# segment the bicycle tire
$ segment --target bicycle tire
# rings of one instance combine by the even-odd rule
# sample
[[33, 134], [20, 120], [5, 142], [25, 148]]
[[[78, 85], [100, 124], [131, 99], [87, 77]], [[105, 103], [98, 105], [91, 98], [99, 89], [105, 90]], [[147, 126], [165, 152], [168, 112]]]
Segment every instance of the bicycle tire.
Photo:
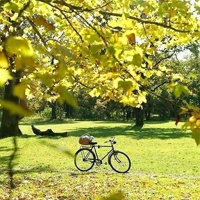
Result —
[[111, 167], [115, 172], [120, 173], [125, 173], [129, 171], [131, 167], [131, 162], [129, 157], [124, 152], [118, 151], [114, 150], [116, 151], [113, 151], [110, 155], [108, 159], [108, 162]]
[[83, 171], [88, 171], [94, 166], [95, 162], [95, 155], [93, 151], [88, 148], [82, 148], [80, 149], [75, 153], [74, 162], [75, 165], [78, 170]]

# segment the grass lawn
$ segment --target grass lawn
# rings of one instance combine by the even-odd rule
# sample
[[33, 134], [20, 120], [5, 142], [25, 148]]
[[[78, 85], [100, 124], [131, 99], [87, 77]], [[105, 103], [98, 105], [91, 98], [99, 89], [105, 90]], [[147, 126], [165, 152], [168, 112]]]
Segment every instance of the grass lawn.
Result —
[[[40, 137], [33, 134], [29, 123], [22, 122], [20, 127], [25, 136], [17, 138], [18, 149], [14, 169], [14, 178], [15, 188], [10, 192], [7, 168], [10, 154], [11, 156], [13, 145], [12, 138], [0, 139], [0, 199], [41, 200], [45, 199], [52, 200], [56, 199], [61, 200], [67, 199], [72, 200], [86, 199], [91, 200], [101, 197], [102, 199], [114, 193], [118, 193], [117, 198], [113, 196], [111, 199], [144, 200], [148, 199], [155, 200], [159, 199], [188, 200], [200, 200], [200, 148], [196, 146], [195, 142], [189, 133], [186, 133], [181, 130], [181, 123], [175, 126], [173, 122], [147, 122], [141, 130], [134, 130], [129, 123], [124, 122], [80, 121], [72, 121], [58, 124], [53, 123], [45, 124], [39, 123], [34, 125], [41, 130], [45, 130], [50, 128], [55, 132], [69, 132], [69, 136], [64, 138], [60, 137]], [[114, 135], [117, 141], [116, 148], [128, 154], [132, 162], [132, 166], [128, 174], [118, 174], [111, 169], [106, 163], [100, 166], [95, 166], [90, 172], [83, 173], [74, 168], [73, 158], [66, 154], [66, 150], [74, 154], [79, 148], [78, 140], [80, 135], [85, 133], [89, 133], [95, 137], [95, 141], [102, 143]], [[99, 149], [99, 155], [105, 154], [105, 149]]]

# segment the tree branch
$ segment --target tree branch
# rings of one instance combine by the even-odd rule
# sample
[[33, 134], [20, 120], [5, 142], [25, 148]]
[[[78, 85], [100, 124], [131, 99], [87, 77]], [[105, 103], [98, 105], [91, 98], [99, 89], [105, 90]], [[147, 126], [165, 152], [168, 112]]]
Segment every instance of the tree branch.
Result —
[[152, 92], [156, 92], [154, 91], [165, 84], [169, 83], [169, 81], [163, 81], [165, 82], [161, 83], [155, 87], [153, 87], [155, 88], [150, 91]]
[[[128, 18], [136, 21], [140, 23], [146, 24], [150, 24], [162, 27], [166, 29], [170, 29], [177, 32], [184, 33], [188, 33], [191, 31], [187, 30], [182, 30], [178, 29], [166, 24], [153, 21], [147, 20], [142, 19], [137, 17], [132, 16], [128, 16]], [[93, 12], [91, 11], [96, 10], [100, 8], [102, 7], [97, 7], [92, 9], [84, 8], [80, 6], [77, 6], [67, 3], [63, 0], [56, 0], [52, 2], [55, 3], [68, 7], [70, 10], [80, 12]], [[118, 17], [122, 17], [124, 15], [119, 13], [114, 13], [100, 10], [99, 13], [99, 14], [104, 15], [106, 15]], [[47, 0], [38, 0], [40, 1], [48, 4]], [[106, 4], [106, 5], [110, 3], [111, 1]], [[199, 32], [197, 29], [196, 32]]]
[[152, 68], [156, 68], [161, 62], [172, 57], [175, 53], [174, 51], [173, 53], [161, 59], [157, 62], [154, 64]]
[[[145, 24], [150, 24], [159, 26], [164, 28], [173, 30], [177, 32], [185, 33], [189, 33], [191, 31], [187, 30], [183, 30], [177, 29], [171, 26], [166, 25], [162, 23], [152, 21], [148, 20], [146, 20], [136, 17], [132, 16], [128, 16], [129, 19], [132, 19], [138, 22]], [[114, 13], [103, 11], [99, 11], [100, 14], [105, 15], [120, 17], [122, 17], [122, 14], [118, 13]]]

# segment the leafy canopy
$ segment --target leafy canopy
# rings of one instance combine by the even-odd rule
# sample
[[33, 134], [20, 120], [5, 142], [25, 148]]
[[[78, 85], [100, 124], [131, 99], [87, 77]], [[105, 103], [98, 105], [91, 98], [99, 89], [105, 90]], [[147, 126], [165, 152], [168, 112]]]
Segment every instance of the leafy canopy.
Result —
[[[54, 1], [46, 0], [31, 0], [27, 1], [19, 0], [13, 0], [8, 2], [4, 1], [0, 1], [0, 20], [1, 24], [0, 47], [0, 69], [1, 75], [0, 86], [4, 85], [6, 81], [12, 79], [12, 75], [13, 71], [21, 71], [21, 80], [20, 85], [15, 86], [14, 92], [20, 99], [24, 99], [26, 95], [40, 98], [44, 98], [49, 101], [55, 101], [57, 98], [61, 103], [67, 102], [73, 106], [78, 107], [77, 103], [73, 95], [78, 89], [83, 88], [94, 97], [100, 96], [108, 100], [112, 99], [123, 103], [124, 105], [139, 106], [146, 102], [146, 94], [152, 91], [151, 79], [161, 79], [164, 75], [170, 80], [169, 83], [174, 89], [175, 96], [180, 97], [182, 93], [188, 93], [187, 87], [183, 86], [173, 78], [173, 74], [166, 74], [167, 68], [162, 65], [162, 59], [158, 60], [161, 53], [179, 46], [185, 46], [200, 39], [198, 15], [200, 11], [200, 4], [186, 0], [181, 1], [177, 0], [164, 1], [166, 0], [149, 0], [151, 1], [135, 0], [100, 1], [94, 0], [76, 0], [70, 1], [58, 0]], [[11, 58], [14, 59], [14, 65], [10, 66]], [[41, 93], [41, 87], [44, 88]]]

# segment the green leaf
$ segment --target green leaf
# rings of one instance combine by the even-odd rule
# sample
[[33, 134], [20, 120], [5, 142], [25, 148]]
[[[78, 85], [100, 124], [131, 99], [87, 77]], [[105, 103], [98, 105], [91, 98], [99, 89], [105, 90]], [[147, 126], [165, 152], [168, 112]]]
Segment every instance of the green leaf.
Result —
[[4, 9], [8, 10], [12, 10], [14, 12], [19, 12], [20, 9], [19, 8], [17, 4], [10, 2], [8, 3], [6, 3], [4, 7]]
[[180, 97], [182, 93], [186, 94], [187, 96], [189, 93], [189, 91], [187, 87], [179, 84], [175, 86], [173, 90], [174, 94], [176, 98]]
[[100, 51], [104, 46], [101, 44], [97, 45], [92, 45], [91, 44], [90, 49], [93, 53], [97, 53], [95, 52], [99, 53]]
[[140, 67], [142, 63], [142, 59], [140, 54], [136, 54], [134, 55], [133, 56], [133, 61], [132, 61], [134, 65], [138, 66], [139, 67]]
[[115, 48], [113, 46], [109, 46], [111, 47], [108, 47], [108, 52], [112, 55], [116, 54], [115, 53]]
[[95, 42], [99, 41], [100, 38], [99, 37], [96, 33], [89, 33], [91, 34], [87, 34], [85, 39], [88, 43], [89, 41], [89, 44], [93, 44], [91, 43]]

